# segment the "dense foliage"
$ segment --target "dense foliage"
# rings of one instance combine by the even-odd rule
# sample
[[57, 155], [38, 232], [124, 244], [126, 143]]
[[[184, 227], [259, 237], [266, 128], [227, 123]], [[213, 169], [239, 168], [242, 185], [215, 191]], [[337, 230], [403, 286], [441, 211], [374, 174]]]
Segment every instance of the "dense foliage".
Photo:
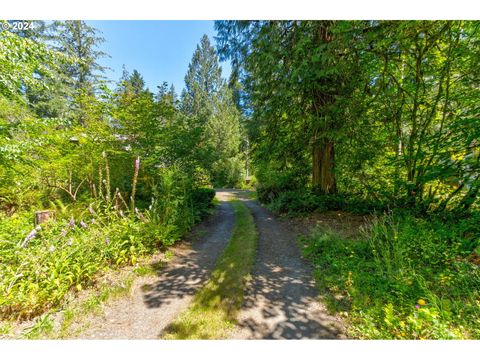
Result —
[[344, 239], [333, 233], [315, 233], [301, 241], [306, 245], [304, 253], [314, 263], [316, 280], [330, 309], [344, 315], [350, 326], [349, 331], [351, 336], [366, 339], [458, 339], [469, 338], [478, 339], [480, 335], [480, 325], [478, 321], [480, 314], [479, 294], [480, 284], [479, 253], [472, 253], [470, 238], [479, 238], [478, 215], [473, 219], [465, 220], [458, 223], [448, 222], [448, 227], [438, 219], [417, 219], [407, 214], [397, 214], [375, 219], [362, 238], [353, 241]]
[[233, 74], [243, 85], [236, 90], [245, 115], [257, 181], [257, 198], [276, 212], [300, 215], [316, 211], [341, 210], [363, 214], [376, 213], [380, 219], [367, 229], [361, 240], [343, 240], [334, 234], [318, 234], [305, 240], [309, 257], [317, 267], [317, 277], [324, 293], [335, 299], [336, 310], [348, 311], [352, 322], [352, 334], [364, 338], [478, 338], [479, 279], [478, 260], [480, 249], [479, 219], [480, 163], [480, 100], [479, 83], [480, 23], [476, 21], [218, 21], [217, 45], [221, 58], [232, 60]]
[[320, 193], [346, 192], [399, 205], [417, 206], [425, 211], [452, 208], [467, 210], [477, 205], [479, 186], [479, 160], [478, 143], [480, 124], [478, 101], [480, 95], [477, 84], [479, 80], [478, 53], [480, 47], [478, 22], [458, 21], [271, 21], [241, 22], [217, 22], [219, 52], [225, 58], [232, 59], [235, 71], [243, 81], [245, 110], [251, 112], [248, 128], [255, 161], [257, 179], [262, 187], [278, 187], [279, 182], [289, 188], [311, 187]]
[[212, 181], [217, 186], [232, 186], [239, 185], [242, 179], [242, 160], [239, 153], [241, 140], [241, 134], [239, 113], [234, 103], [232, 92], [221, 76], [221, 71], [215, 51], [206, 35], [204, 35], [194, 54], [185, 78], [186, 87], [181, 96], [182, 102], [182, 110], [194, 119], [197, 132], [201, 144], [197, 149], [197, 160]]
[[[49, 23], [36, 22], [33, 31], [0, 31], [0, 318], [29, 318], [59, 304], [68, 292], [75, 292], [94, 283], [96, 274], [107, 268], [136, 263], [138, 258], [175, 242], [209, 211], [215, 192], [208, 186], [241, 183], [239, 148], [241, 134], [237, 110], [232, 100], [231, 91], [225, 85], [215, 52], [205, 36], [194, 55], [186, 80], [186, 87], [191, 98], [202, 99], [200, 110], [187, 110], [190, 98], [185, 96], [178, 100], [173, 88], [164, 82], [155, 94], [148, 89], [140, 73], [125, 70], [115, 87], [105, 82], [105, 68], [99, 65], [99, 58], [107, 55], [99, 48], [104, 41], [97, 30], [82, 21], [57, 21]], [[191, 73], [208, 74], [215, 67], [214, 93], [206, 94], [197, 85], [205, 82]], [[34, 213], [40, 210], [50, 210], [50, 220], [34, 224]]]

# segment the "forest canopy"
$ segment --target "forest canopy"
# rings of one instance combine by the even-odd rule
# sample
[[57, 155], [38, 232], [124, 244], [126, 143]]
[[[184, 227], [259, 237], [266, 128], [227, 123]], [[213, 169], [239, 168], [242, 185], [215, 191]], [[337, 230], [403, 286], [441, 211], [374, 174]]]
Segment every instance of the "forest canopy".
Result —
[[390, 204], [418, 206], [425, 210], [442, 210], [448, 207], [467, 210], [475, 204], [480, 190], [478, 141], [480, 128], [479, 107], [479, 23], [472, 21], [216, 21], [218, 50], [222, 59], [231, 59], [235, 75], [243, 85], [240, 95], [245, 110], [251, 113], [247, 127], [258, 178], [264, 191], [273, 196], [284, 188], [310, 187], [321, 195], [343, 192]]

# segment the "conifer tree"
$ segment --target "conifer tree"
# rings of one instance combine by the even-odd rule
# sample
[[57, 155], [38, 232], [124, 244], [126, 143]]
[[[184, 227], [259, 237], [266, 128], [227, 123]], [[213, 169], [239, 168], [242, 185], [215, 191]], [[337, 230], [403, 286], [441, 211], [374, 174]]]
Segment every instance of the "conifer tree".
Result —
[[239, 114], [232, 97], [232, 93], [221, 76], [221, 69], [216, 52], [205, 34], [194, 53], [185, 78], [185, 88], [182, 93], [181, 102], [182, 111], [191, 118], [191, 125], [199, 135], [199, 160], [201, 165], [207, 172], [215, 184], [220, 185], [233, 184], [239, 181], [241, 173], [241, 164], [238, 157], [240, 142], [240, 133]]

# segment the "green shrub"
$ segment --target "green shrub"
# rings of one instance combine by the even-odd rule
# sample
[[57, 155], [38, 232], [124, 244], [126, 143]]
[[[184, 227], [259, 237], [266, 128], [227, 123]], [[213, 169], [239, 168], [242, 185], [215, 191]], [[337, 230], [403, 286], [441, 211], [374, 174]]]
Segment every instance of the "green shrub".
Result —
[[212, 207], [212, 202], [215, 196], [215, 190], [210, 188], [199, 188], [193, 190], [191, 196], [192, 205], [194, 209], [196, 217], [200, 219], [208, 213], [208, 209]]
[[205, 207], [209, 207], [211, 204], [215, 195], [215, 190], [210, 188], [200, 188], [193, 190], [191, 195], [192, 201], [195, 207], [198, 208]]
[[[199, 217], [209, 207], [216, 192], [212, 189], [196, 189], [190, 193], [176, 183], [174, 174], [168, 174], [162, 184], [169, 194], [155, 197], [148, 210], [118, 211], [104, 202], [93, 203], [89, 205], [79, 203], [74, 206], [64, 206], [61, 202], [57, 209], [57, 221], [51, 221], [33, 229], [33, 212], [17, 213], [9, 217], [0, 215], [0, 307], [0, 317], [27, 319], [38, 315], [59, 304], [68, 292], [80, 290], [95, 283], [95, 274], [108, 267], [116, 267], [128, 264], [135, 265], [139, 257], [150, 253], [160, 247], [173, 245], [197, 220], [190, 201], [193, 201], [193, 209]], [[30, 237], [29, 241], [25, 241], [26, 237]]]
[[256, 188], [258, 200], [262, 203], [267, 204], [275, 200], [281, 193], [295, 190], [303, 188], [303, 184], [305, 184], [305, 175], [296, 172], [276, 171], [269, 171], [258, 177], [258, 183]]
[[350, 335], [361, 338], [380, 339], [423, 339], [480, 338], [480, 302], [480, 268], [469, 260], [471, 253], [462, 247], [466, 225], [470, 221], [445, 223], [439, 218], [420, 219], [408, 214], [395, 214], [377, 218], [358, 240], [345, 240], [334, 234], [317, 232], [301, 241], [306, 245], [305, 254], [315, 265], [315, 276], [330, 309], [345, 316], [349, 323]]
[[267, 189], [259, 185], [257, 191], [260, 201], [264, 202], [274, 212], [292, 215], [301, 214], [317, 211], [324, 211], [331, 210], [336, 211], [341, 210], [350, 212], [356, 214], [368, 214], [376, 212], [383, 212], [386, 208], [385, 204], [357, 197], [355, 195], [341, 194], [319, 194], [311, 189], [304, 188], [289, 190], [274, 190], [271, 187]]
[[268, 204], [269, 209], [275, 212], [280, 213], [299, 214], [311, 212], [315, 210], [319, 210], [322, 211], [327, 209], [324, 208], [320, 197], [305, 190], [295, 190], [282, 192]]

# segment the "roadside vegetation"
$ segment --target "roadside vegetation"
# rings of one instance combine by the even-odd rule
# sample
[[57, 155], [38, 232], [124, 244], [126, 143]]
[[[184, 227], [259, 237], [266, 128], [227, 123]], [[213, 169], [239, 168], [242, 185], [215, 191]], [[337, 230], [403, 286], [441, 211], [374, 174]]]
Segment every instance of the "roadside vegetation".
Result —
[[238, 93], [251, 117], [247, 125], [258, 200], [277, 213], [303, 217], [316, 212], [336, 211], [373, 216], [376, 220], [366, 225], [357, 239], [345, 239], [338, 233], [318, 230], [302, 239], [306, 255], [315, 267], [315, 276], [332, 311], [343, 314], [348, 319], [350, 336], [366, 339], [424, 339], [479, 338], [480, 265], [480, 157], [479, 78], [480, 24], [476, 21], [217, 21], [218, 49], [221, 57], [232, 61], [235, 73], [243, 84]]
[[166, 339], [225, 339], [234, 328], [236, 315], [243, 303], [245, 290], [255, 259], [256, 246], [258, 235], [251, 213], [241, 201], [233, 200], [232, 204], [235, 212], [235, 224], [232, 236], [223, 253], [218, 260], [209, 280], [203, 288], [196, 294], [190, 307], [183, 313], [167, 328], [162, 336]]
[[63, 339], [74, 338], [90, 326], [90, 317], [99, 315], [103, 306], [120, 297], [130, 294], [133, 283], [138, 277], [149, 276], [155, 276], [171, 259], [172, 253], [168, 250], [154, 252], [153, 256], [149, 254], [138, 258], [135, 265], [127, 265], [105, 269], [95, 276], [94, 284], [80, 291], [71, 291], [66, 294], [61, 306], [51, 308], [42, 314], [27, 321], [19, 322], [13, 319], [0, 321], [0, 338], [7, 339]]
[[106, 83], [104, 75], [107, 70], [100, 65], [103, 39], [99, 31], [82, 21], [35, 22], [31, 30], [0, 30], [0, 319], [6, 330], [13, 321], [29, 321], [36, 317], [46, 328], [49, 313], [62, 308], [68, 299], [82, 296], [84, 290], [94, 288], [102, 274], [137, 264], [138, 259], [160, 251], [165, 251], [209, 213], [215, 193], [211, 186], [234, 186], [242, 183], [242, 163], [240, 115], [233, 101], [233, 95], [222, 77], [217, 57], [208, 37], [203, 37], [193, 55], [185, 80], [186, 89], [180, 97], [168, 83], [161, 84], [152, 93], [139, 72], [125, 70], [116, 84]]
[[478, 339], [480, 335], [480, 301], [478, 292], [480, 287], [480, 255], [472, 251], [469, 237], [478, 236], [478, 218], [456, 222], [433, 218], [416, 218], [406, 213], [385, 215], [376, 218], [364, 228], [363, 233], [354, 239], [344, 239], [338, 233], [315, 231], [311, 235], [300, 240], [305, 245], [304, 254], [313, 263], [315, 277], [323, 298], [331, 311], [341, 314], [349, 325], [349, 335], [355, 338], [368, 339]]

